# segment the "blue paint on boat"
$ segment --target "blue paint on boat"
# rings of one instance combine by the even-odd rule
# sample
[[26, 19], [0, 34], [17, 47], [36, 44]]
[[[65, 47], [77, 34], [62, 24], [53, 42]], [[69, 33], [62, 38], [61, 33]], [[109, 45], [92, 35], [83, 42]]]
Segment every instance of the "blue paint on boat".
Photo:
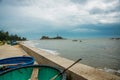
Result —
[[[0, 61], [0, 65], [9, 64], [17, 64], [19, 65], [11, 66], [7, 66], [7, 69], [15, 68], [20, 66], [24, 66], [31, 65], [34, 63], [34, 58], [32, 57], [22, 56], [18, 56], [20, 57], [13, 57], [2, 59]], [[0, 68], [0, 72], [4, 71], [5, 70], [1, 70]]]

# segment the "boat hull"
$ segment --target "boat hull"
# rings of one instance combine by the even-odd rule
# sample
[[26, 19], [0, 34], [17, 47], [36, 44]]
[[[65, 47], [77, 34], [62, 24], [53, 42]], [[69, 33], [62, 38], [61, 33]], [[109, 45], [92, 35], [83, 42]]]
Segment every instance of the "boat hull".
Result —
[[20, 56], [16, 57], [12, 57], [3, 59], [0, 60], [0, 65], [6, 65], [4, 64], [11, 65], [9, 64], [14, 64], [16, 65], [8, 66], [7, 67], [6, 69], [0, 69], [0, 72], [2, 72], [6, 70], [7, 69], [16, 68], [21, 66], [25, 66], [34, 64], [34, 58], [25, 56], [23, 57], [24, 56]]
[[[38, 73], [37, 77], [38, 75], [38, 80], [49, 80], [53, 77], [63, 71], [61, 71], [61, 70], [54, 67], [43, 65], [30, 65], [32, 66], [27, 66], [21, 67], [14, 69], [8, 70], [4, 72], [0, 73], [0, 80], [30, 80], [32, 75], [33, 70], [34, 68], [38, 68]], [[62, 75], [58, 76], [55, 80], [66, 80], [66, 76], [64, 72]]]

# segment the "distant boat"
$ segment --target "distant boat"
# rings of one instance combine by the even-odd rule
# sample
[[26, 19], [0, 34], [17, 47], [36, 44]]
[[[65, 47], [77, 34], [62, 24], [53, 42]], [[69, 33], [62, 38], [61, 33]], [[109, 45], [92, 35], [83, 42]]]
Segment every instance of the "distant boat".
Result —
[[112, 40], [120, 40], [120, 38], [109, 38]]
[[71, 40], [75, 42], [79, 40]]
[[13, 45], [14, 45], [18, 44], [16, 40], [12, 40], [10, 44]]
[[79, 41], [82, 42], [82, 40]]
[[[43, 65], [33, 65], [29, 66], [26, 66], [17, 68], [15, 69], [5, 71], [7, 72], [0, 73], [0, 80], [50, 80], [55, 76], [59, 74], [61, 72], [63, 72], [61, 70], [54, 67]], [[65, 73], [64, 73], [60, 75], [55, 78], [54, 80], [66, 80], [66, 76]]]

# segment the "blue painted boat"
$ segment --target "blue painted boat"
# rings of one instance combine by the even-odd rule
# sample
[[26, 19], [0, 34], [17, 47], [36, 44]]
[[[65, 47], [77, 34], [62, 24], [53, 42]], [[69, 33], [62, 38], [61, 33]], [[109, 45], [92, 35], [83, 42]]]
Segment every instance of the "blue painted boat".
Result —
[[9, 43], [12, 45], [17, 45], [18, 44], [16, 40], [13, 40]]
[[[32, 57], [22, 56], [18, 56], [20, 57], [13, 57], [2, 59], [0, 61], [0, 65], [7, 65], [3, 70], [1, 67], [0, 72], [7, 70], [5, 69], [8, 69], [15, 68], [20, 66], [24, 66], [31, 65], [34, 63], [34, 58]], [[11, 66], [11, 64], [12, 64], [12, 65]]]
[[[10, 71], [10, 69], [5, 71], [5, 72], [0, 73], [0, 80], [53, 80], [52, 78], [58, 74], [62, 72], [62, 70], [51, 66], [43, 65], [28, 65], [30, 66], [25, 66], [17, 68], [11, 69]], [[62, 80], [66, 80], [66, 74], [64, 73], [60, 75], [55, 78], [54, 80]], [[36, 75], [34, 74], [33, 76], [34, 70], [37, 69], [37, 72], [34, 73], [38, 73]]]

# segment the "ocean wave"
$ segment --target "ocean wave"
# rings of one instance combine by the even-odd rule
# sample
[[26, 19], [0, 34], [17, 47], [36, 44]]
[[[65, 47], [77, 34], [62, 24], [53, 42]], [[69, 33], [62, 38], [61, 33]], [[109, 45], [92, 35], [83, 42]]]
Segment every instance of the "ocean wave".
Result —
[[102, 69], [98, 69], [109, 73], [116, 74], [114, 75], [120, 76], [120, 70], [118, 70], [107, 68], [106, 67]]
[[57, 51], [53, 50], [45, 49], [39, 48], [39, 49], [47, 52], [53, 55], [59, 55], [59, 53]]
[[39, 44], [40, 43], [36, 43], [32, 41], [26, 41], [23, 43], [32, 47], [37, 47], [35, 46]]
[[[38, 48], [39, 49], [47, 52], [53, 55], [58, 55], [60, 54], [56, 52], [58, 51], [48, 49]], [[37, 47], [35, 46], [39, 45], [39, 43], [32, 41], [26, 41], [23, 43], [32, 47]]]

